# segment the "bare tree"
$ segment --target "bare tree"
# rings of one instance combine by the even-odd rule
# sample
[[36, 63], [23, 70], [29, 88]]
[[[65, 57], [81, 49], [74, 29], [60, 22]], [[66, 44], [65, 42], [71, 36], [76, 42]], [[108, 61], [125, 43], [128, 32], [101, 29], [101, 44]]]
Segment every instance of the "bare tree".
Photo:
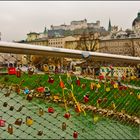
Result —
[[99, 47], [100, 40], [99, 37], [99, 33], [97, 32], [93, 32], [88, 30], [88, 32], [83, 32], [83, 33], [80, 37], [79, 42], [78, 40], [77, 45], [75, 49], [78, 49], [88, 51], [93, 51], [93, 52], [102, 50], [103, 49], [109, 50], [108, 49], [108, 47], [107, 46], [100, 48]]

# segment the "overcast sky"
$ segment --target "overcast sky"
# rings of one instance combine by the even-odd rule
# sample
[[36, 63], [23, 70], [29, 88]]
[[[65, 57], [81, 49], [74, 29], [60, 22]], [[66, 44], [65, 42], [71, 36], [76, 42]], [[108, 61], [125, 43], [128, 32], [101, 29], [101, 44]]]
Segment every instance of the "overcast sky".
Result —
[[2, 40], [12, 41], [13, 40], [19, 40], [26, 39], [26, 34], [32, 31], [38, 32], [42, 32], [43, 31], [45, 26], [49, 29], [51, 24], [55, 25], [59, 25], [64, 23], [69, 25], [72, 20], [81, 20], [86, 18], [88, 22], [96, 22], [96, 20], [100, 20], [101, 24], [101, 26], [104, 26], [107, 30], [109, 18], [111, 19], [111, 24], [114, 25], [118, 25], [118, 26], [123, 28], [124, 29], [129, 28], [131, 29], [133, 19], [136, 18], [138, 11], [140, 11], [140, 2], [138, 1], [123, 1], [125, 2], [117, 1], [109, 1], [111, 2], [103, 1], [96, 2], [94, 1], [83, 2], [77, 1], [78, 2], [70, 1], [41, 1], [43, 2], [37, 1], [33, 1], [29, 2], [25, 1], [1, 1], [0, 4], [0, 31], [2, 34]]

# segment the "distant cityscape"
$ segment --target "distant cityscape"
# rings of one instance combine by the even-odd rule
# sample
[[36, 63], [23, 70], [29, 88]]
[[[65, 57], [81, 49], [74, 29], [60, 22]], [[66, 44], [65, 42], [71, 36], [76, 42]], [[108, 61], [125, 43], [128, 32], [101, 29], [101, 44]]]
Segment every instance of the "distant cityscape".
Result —
[[56, 26], [52, 25], [50, 26], [50, 30], [47, 29], [47, 27], [45, 27], [44, 31], [39, 33], [35, 32], [31, 32], [27, 34], [27, 39], [23, 40], [26, 41], [31, 41], [39, 39], [54, 38], [60, 37], [75, 36], [82, 35], [82, 34], [90, 31], [90, 32], [94, 33], [96, 32], [100, 34], [100, 39], [116, 39], [121, 38], [119, 39], [128, 38], [136, 38], [140, 37], [140, 11], [139, 13], [138, 11], [137, 16], [132, 22], [132, 28], [130, 29], [123, 29], [118, 27], [120, 26], [112, 25], [111, 20], [109, 18], [108, 29], [103, 28], [105, 27], [100, 26], [100, 22], [99, 20], [94, 23], [89, 23], [88, 24], [87, 19], [85, 19], [77, 21], [71, 21], [70, 25], [63, 24], [61, 25]]
[[[65, 24], [59, 25], [51, 25], [49, 31], [47, 27], [44, 27], [44, 31], [40, 32], [31, 32], [27, 33], [27, 38], [24, 39], [19, 41], [14, 41], [20, 43], [24, 43], [38, 45], [55, 47], [60, 48], [76, 49], [90, 51], [94, 51], [106, 53], [125, 55], [139, 57], [140, 55], [140, 12], [138, 12], [135, 19], [132, 22], [132, 28], [130, 29], [123, 29], [118, 26], [114, 25], [112, 25], [111, 20], [110, 18], [108, 24], [108, 29], [103, 28], [105, 27], [100, 26], [100, 22], [99, 20], [94, 23], [88, 23], [87, 19], [85, 19], [77, 21], [71, 21], [69, 26]], [[27, 63], [24, 56], [21, 57], [22, 61], [25, 61], [22, 63]]]

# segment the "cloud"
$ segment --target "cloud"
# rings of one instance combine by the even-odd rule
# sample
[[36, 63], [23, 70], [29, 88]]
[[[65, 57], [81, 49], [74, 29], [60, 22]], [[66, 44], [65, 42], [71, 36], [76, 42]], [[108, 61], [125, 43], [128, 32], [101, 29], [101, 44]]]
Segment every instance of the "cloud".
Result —
[[44, 26], [47, 26], [47, 28], [50, 28], [50, 25], [59, 25], [64, 23], [69, 24], [73, 20], [78, 20], [85, 19], [85, 18], [90, 22], [96, 22], [96, 20], [100, 20], [101, 21], [101, 25], [105, 27], [106, 29], [108, 26], [108, 21], [110, 17], [112, 24], [113, 25], [117, 25], [123, 28], [123, 29], [130, 28], [131, 28], [132, 23], [133, 19], [137, 16], [137, 13], [139, 9], [140, 2], [138, 1], [131, 2], [111, 1], [110, 2], [104, 1], [100, 2], [96, 1], [86, 1], [88, 2], [82, 1], [84, 2], [76, 1], [41, 1], [43, 2], [37, 1], [7, 1], [5, 1], [0, 2], [0, 32], [2, 32], [2, 39], [7, 40], [18, 40], [25, 39], [28, 32], [33, 31], [40, 32], [44, 30]]

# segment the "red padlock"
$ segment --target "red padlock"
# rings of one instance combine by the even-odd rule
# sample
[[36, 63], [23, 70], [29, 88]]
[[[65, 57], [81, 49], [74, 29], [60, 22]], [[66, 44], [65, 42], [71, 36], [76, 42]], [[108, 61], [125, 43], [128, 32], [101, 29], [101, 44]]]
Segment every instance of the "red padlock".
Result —
[[53, 107], [49, 107], [48, 109], [48, 113], [54, 113], [54, 108]]
[[53, 84], [54, 83], [54, 79], [51, 77], [49, 77], [48, 82], [49, 83]]
[[102, 99], [100, 98], [96, 101], [100, 104], [102, 101]]
[[21, 76], [21, 70], [18, 68], [16, 72], [16, 75], [19, 79]]
[[45, 89], [44, 87], [38, 87], [37, 90], [37, 92], [44, 93]]
[[3, 120], [2, 121], [2, 116], [0, 116], [0, 127], [5, 127], [5, 122], [7, 121]]
[[67, 119], [71, 118], [70, 117], [70, 113], [68, 112], [64, 114], [64, 117]]
[[79, 87], [81, 84], [79, 78], [77, 77], [76, 83]]
[[14, 67], [9, 67], [8, 70], [8, 74], [11, 75], [15, 75], [16, 73], [16, 68]]
[[89, 98], [86, 94], [84, 97], [84, 101], [86, 104], [89, 100]]
[[99, 77], [100, 80], [103, 80], [104, 78], [103, 74], [102, 76], [101, 74]]
[[125, 80], [125, 76], [122, 76], [122, 80]]
[[111, 85], [114, 85], [116, 83], [113, 81], [111, 81]]
[[74, 139], [77, 139], [78, 137], [78, 132], [76, 131], [74, 131], [73, 136]]
[[122, 87], [124, 88], [122, 89], [127, 90], [127, 87], [125, 86]]
[[123, 86], [119, 86], [119, 90], [123, 90], [124, 87]]

